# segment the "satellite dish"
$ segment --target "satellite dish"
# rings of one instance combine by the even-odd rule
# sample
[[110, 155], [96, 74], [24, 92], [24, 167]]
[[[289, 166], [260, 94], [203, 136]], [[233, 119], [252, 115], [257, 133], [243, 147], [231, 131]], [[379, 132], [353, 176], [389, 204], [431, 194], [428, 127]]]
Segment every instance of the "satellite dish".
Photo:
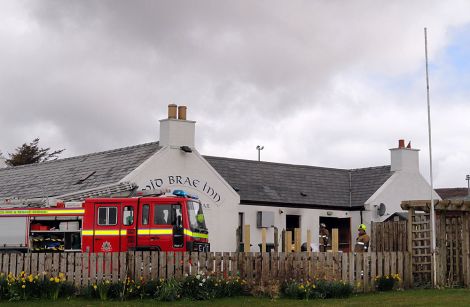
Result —
[[385, 204], [381, 203], [380, 202], [379, 208], [378, 206], [377, 212], [379, 216], [383, 216], [385, 213], [386, 212], [386, 208]]

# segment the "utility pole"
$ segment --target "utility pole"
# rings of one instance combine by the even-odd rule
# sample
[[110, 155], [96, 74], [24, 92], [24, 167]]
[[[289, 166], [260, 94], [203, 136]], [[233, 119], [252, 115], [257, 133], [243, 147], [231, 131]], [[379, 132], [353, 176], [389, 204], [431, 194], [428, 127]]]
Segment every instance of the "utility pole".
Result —
[[264, 146], [257, 145], [256, 150], [257, 148], [258, 154], [258, 161], [260, 161], [260, 153], [262, 149], [263, 151], [264, 147]]

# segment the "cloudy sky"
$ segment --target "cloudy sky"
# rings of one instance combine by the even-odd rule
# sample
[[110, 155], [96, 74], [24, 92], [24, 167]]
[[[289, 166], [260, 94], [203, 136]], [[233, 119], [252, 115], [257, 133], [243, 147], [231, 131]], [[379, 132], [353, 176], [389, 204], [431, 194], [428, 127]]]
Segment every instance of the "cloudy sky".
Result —
[[396, 147], [398, 139], [402, 138], [421, 150], [421, 171], [428, 178], [427, 122], [424, 65], [424, 46], [423, 27], [428, 27], [435, 183], [437, 187], [466, 186], [465, 176], [470, 171], [470, 1], [129, 1], [37, 1], [5, 0], [0, 3], [0, 149], [5, 155], [21, 144], [40, 136], [43, 147], [65, 148], [64, 157], [138, 144], [158, 140], [158, 120], [166, 117], [166, 106], [169, 102], [188, 106], [188, 118], [197, 121], [197, 147], [203, 154], [252, 159], [257, 157], [256, 144], [264, 145], [262, 160], [343, 168], [353, 168], [390, 164], [389, 148]]

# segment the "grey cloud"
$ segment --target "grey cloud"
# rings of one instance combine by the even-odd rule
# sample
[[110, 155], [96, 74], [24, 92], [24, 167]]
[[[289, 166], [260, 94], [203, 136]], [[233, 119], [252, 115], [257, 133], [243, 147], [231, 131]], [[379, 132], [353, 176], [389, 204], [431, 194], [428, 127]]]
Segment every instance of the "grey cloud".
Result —
[[[0, 16], [10, 17], [5, 27], [0, 24], [0, 38], [6, 48], [0, 49], [0, 131], [9, 131], [2, 134], [0, 147], [4, 153], [38, 135], [50, 147], [66, 147], [69, 155], [152, 141], [158, 138], [158, 119], [165, 117], [165, 107], [168, 102], [189, 105], [189, 117], [198, 121], [197, 137], [200, 149], [204, 154], [254, 158], [256, 144], [267, 144], [264, 154], [269, 160], [342, 167], [368, 166], [388, 163], [388, 148], [395, 145], [396, 138], [411, 136], [422, 147], [426, 147], [425, 117], [419, 107], [423, 101], [422, 75], [416, 73], [422, 69], [422, 27], [427, 24], [432, 32], [431, 57], [437, 57], [450, 40], [449, 31], [469, 23], [468, 5], [465, 1], [445, 2], [425, 2], [329, 1], [24, 1], [10, 1]], [[390, 82], [409, 78], [411, 85], [391, 88]], [[464, 96], [459, 88], [452, 96]], [[470, 148], [460, 147], [461, 152], [470, 153]], [[444, 89], [436, 97], [449, 95]], [[445, 174], [445, 183], [454, 182]]]

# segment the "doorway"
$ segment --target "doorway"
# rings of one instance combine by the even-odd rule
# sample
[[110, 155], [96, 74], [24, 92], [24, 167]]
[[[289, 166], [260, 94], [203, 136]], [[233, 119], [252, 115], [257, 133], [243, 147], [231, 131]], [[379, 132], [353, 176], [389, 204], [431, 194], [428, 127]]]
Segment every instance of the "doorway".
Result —
[[[300, 215], [286, 215], [286, 231], [291, 231], [294, 235], [294, 229], [296, 228], [300, 228]], [[294, 243], [294, 236], [293, 234], [292, 237], [292, 243]]]
[[351, 252], [351, 221], [349, 217], [347, 218], [323, 217], [320, 217], [319, 220], [320, 223], [324, 223], [329, 232], [330, 236], [329, 245], [328, 249], [331, 249], [332, 239], [332, 229], [337, 227], [338, 231], [338, 235], [339, 247], [338, 246], [339, 251], [347, 252]]

